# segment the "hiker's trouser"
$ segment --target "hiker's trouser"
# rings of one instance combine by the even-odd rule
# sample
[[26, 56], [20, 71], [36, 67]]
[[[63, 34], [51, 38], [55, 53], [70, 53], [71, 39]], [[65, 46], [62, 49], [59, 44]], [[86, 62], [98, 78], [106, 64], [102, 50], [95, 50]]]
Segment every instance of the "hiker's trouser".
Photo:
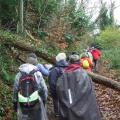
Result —
[[18, 120], [41, 120], [41, 111], [40, 104], [38, 101], [38, 104], [37, 102], [35, 106], [30, 108], [20, 107], [21, 109], [21, 117], [20, 115]]
[[53, 102], [54, 108], [54, 112], [56, 116], [59, 115], [59, 101], [57, 95], [55, 96], [56, 95], [52, 95]]
[[67, 118], [65, 118], [61, 116], [60, 115], [58, 120], [70, 120]]
[[97, 68], [98, 60], [93, 60], [94, 64], [93, 71], [96, 72], [97, 70]]

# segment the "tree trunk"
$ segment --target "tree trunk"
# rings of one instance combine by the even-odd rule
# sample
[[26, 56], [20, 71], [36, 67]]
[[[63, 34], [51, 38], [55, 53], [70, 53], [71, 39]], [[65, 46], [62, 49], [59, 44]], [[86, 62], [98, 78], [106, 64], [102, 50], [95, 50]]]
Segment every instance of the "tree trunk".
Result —
[[94, 82], [97, 83], [101, 84], [113, 89], [120, 91], [120, 83], [111, 79], [97, 74], [90, 72], [88, 72], [88, 73]]
[[23, 11], [24, 5], [23, 0], [20, 0], [20, 33], [22, 33], [23, 35], [24, 29], [24, 20], [22, 19], [24, 19], [23, 15], [24, 9]]
[[4, 44], [8, 46], [11, 46], [12, 48], [12, 46], [21, 50], [25, 51], [34, 52], [38, 57], [42, 58], [48, 62], [54, 64], [55, 62], [54, 57], [49, 57], [47, 54], [43, 53], [40, 51], [34, 48], [28, 44], [22, 41], [13, 41], [15, 42], [8, 41], [7, 43], [7, 40]]
[[[2, 7], [0, 3], [0, 12], [2, 9]], [[0, 20], [0, 29], [1, 27], [1, 18]]]

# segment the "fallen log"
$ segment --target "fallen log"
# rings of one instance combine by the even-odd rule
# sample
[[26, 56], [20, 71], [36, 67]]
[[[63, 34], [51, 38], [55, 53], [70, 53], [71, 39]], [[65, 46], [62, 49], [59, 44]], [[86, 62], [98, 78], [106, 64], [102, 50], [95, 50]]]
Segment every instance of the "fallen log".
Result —
[[20, 57], [20, 53], [16, 53], [18, 54], [15, 56], [16, 59], [22, 63], [26, 63], [25, 60], [21, 59]]
[[50, 57], [46, 54], [48, 53], [44, 53], [40, 51], [37, 49], [36, 49], [29, 44], [22, 42], [24, 41], [20, 41], [8, 42], [6, 41], [4, 44], [7, 46], [9, 46], [17, 48], [24, 51], [34, 52], [38, 57], [42, 58], [48, 62], [54, 64], [55, 63], [54, 58], [55, 57]]
[[99, 75], [91, 72], [88, 72], [89, 75], [95, 83], [101, 84], [110, 88], [114, 89], [118, 91], [120, 91], [120, 83], [111, 79], [104, 76]]
[[[54, 63], [54, 57], [48, 56], [46, 52], [46, 54], [38, 50], [40, 49], [36, 48], [33, 47], [33, 45], [32, 47], [30, 43], [27, 43], [24, 39], [26, 38], [24, 38], [20, 36], [7, 32], [3, 31], [0, 31], [0, 42], [5, 45], [8, 46], [14, 47], [24, 51], [34, 52], [38, 57], [42, 58], [48, 62], [52, 63], [53, 65]], [[27, 37], [26, 40], [27, 39], [28, 39]]]
[[30, 36], [30, 40], [31, 39], [35, 42], [40, 41], [37, 39], [33, 37], [35, 36], [32, 36], [32, 34], [26, 30], [25, 31], [28, 36], [29, 38]]

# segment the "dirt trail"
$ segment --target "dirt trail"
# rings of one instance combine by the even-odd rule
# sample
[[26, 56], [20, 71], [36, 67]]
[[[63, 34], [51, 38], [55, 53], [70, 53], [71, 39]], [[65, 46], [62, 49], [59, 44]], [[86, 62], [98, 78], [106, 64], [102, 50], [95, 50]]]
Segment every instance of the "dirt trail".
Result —
[[[102, 116], [102, 120], [120, 120], [120, 92], [114, 91], [113, 89], [107, 88], [107, 87], [96, 84], [95, 85], [96, 95], [97, 99], [100, 109]], [[99, 68], [99, 74], [100, 74], [109, 78], [111, 78], [116, 81], [120, 82], [120, 76], [115, 72], [117, 71], [108, 69], [108, 67], [103, 64], [102, 67]]]
[[100, 109], [102, 117], [102, 120], [119, 120], [120, 118], [120, 93], [113, 90], [109, 88], [104, 87], [106, 86], [101, 86], [96, 84], [96, 95], [97, 99]]

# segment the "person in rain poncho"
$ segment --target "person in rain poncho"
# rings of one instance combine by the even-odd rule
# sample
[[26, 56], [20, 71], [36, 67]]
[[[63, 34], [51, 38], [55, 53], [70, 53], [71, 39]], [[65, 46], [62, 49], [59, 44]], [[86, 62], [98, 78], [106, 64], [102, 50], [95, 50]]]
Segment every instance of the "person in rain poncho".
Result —
[[[46, 102], [48, 94], [48, 90], [44, 80], [41, 73], [38, 71], [36, 66], [34, 66], [37, 60], [36, 57], [32, 56], [30, 55], [32, 54], [28, 54], [27, 59], [27, 63], [20, 65], [19, 70], [15, 78], [15, 80], [13, 88], [13, 103], [14, 109], [18, 114], [18, 120], [47, 120], [47, 118], [46, 111], [44, 107], [43, 102]], [[35, 79], [34, 78], [36, 84], [34, 85], [36, 88], [35, 90], [30, 96], [26, 97], [22, 96], [21, 91], [21, 79], [22, 79], [23, 82], [25, 80], [21, 77], [24, 75], [30, 75], [28, 74], [32, 73]], [[23, 89], [24, 90], [29, 89], [24, 86]], [[29, 99], [29, 104], [27, 104]]]

